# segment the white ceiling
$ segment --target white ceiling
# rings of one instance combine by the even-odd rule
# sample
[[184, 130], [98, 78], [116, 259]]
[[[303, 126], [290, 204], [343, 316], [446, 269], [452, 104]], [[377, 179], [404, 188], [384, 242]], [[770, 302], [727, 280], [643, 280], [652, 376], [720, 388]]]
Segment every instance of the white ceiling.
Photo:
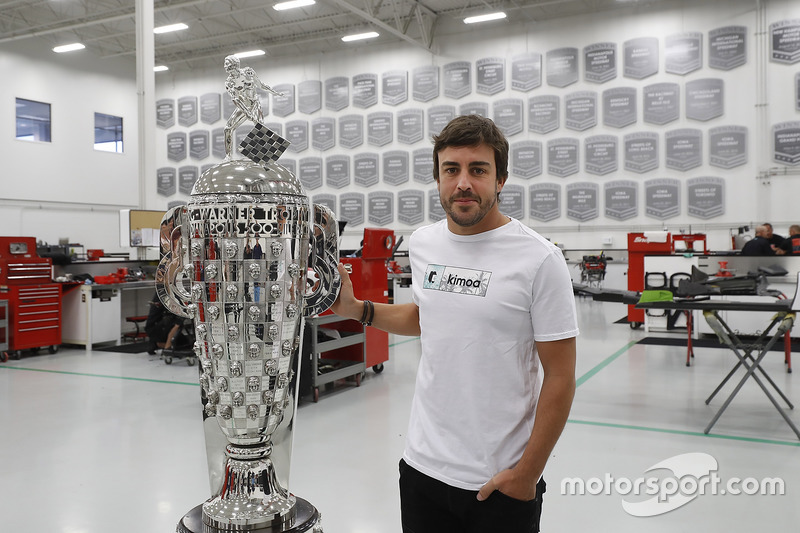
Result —
[[[515, 23], [537, 23], [578, 14], [617, 9], [636, 9], [645, 8], [661, 0], [318, 0], [314, 6], [285, 11], [271, 9], [276, 0], [154, 0], [155, 26], [182, 22], [190, 26], [187, 30], [155, 36], [155, 64], [166, 64], [173, 70], [184, 70], [220, 64], [225, 55], [260, 48], [273, 57], [313, 54], [353, 46], [340, 40], [345, 34], [376, 30], [381, 36], [372, 42], [393, 43], [405, 42], [435, 52], [438, 36], [480, 30], [480, 25], [465, 25], [462, 19], [467, 16], [505, 10], [508, 19], [484, 23], [485, 27]], [[81, 41], [98, 56], [106, 58], [135, 57], [135, 0], [0, 0], [0, 44], [34, 38], [45, 39], [54, 46]]]

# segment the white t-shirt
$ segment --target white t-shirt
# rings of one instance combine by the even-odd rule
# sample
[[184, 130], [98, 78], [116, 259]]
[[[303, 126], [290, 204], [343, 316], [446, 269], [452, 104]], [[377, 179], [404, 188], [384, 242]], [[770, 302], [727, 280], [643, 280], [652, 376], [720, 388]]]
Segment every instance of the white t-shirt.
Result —
[[578, 331], [571, 277], [560, 249], [513, 218], [509, 223], [491, 231], [469, 236], [456, 235], [448, 231], [446, 220], [415, 230], [409, 242], [413, 297], [420, 310], [422, 356], [418, 371], [404, 458], [407, 463], [418, 470], [449, 485], [469, 490], [477, 490], [499, 471], [512, 467], [519, 461], [532, 432], [542, 377], [534, 341], [552, 341], [575, 337]]

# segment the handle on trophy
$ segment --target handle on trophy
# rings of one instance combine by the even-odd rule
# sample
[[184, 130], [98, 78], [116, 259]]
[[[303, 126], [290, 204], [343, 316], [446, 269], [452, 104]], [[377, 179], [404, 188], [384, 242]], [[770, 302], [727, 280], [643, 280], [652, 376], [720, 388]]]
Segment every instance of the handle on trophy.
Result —
[[192, 310], [194, 306], [191, 301], [191, 294], [185, 285], [190, 285], [192, 280], [187, 277], [187, 265], [191, 266], [188, 256], [188, 235], [184, 235], [184, 229], [188, 229], [188, 219], [186, 206], [177, 206], [166, 212], [161, 221], [160, 246], [160, 254], [161, 258], [155, 274], [156, 291], [161, 302], [173, 314], [189, 318], [193, 316]]
[[321, 313], [330, 308], [337, 298], [341, 283], [341, 279], [337, 267], [339, 259], [338, 242], [338, 225], [334, 215], [326, 206], [319, 204], [313, 204], [313, 224], [310, 242], [310, 249], [309, 268], [314, 271], [316, 278], [310, 289], [306, 291], [305, 298], [304, 316], [308, 317]]

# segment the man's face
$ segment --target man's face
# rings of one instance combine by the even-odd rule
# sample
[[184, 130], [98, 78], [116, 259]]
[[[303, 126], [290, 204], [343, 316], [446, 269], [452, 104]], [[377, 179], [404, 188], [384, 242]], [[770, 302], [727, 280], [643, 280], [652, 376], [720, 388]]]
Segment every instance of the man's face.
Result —
[[765, 226], [764, 235], [764, 237], [768, 239], [772, 238], [773, 234], [773, 228], [770, 226]]
[[497, 205], [497, 196], [504, 185], [498, 182], [493, 149], [484, 143], [477, 146], [447, 147], [438, 153], [439, 167], [439, 180], [437, 184], [441, 203], [451, 223], [449, 227], [454, 233], [465, 234], [476, 234], [493, 228], [496, 221], [491, 216], [487, 220], [486, 215], [499, 213]]

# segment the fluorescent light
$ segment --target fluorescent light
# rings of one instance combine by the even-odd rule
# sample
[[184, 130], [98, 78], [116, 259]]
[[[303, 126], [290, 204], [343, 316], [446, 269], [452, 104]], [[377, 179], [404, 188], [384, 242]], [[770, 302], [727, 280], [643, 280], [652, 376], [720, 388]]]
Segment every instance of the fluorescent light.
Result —
[[279, 11], [303, 7], [315, 4], [315, 0], [290, 0], [292, 1], [281, 2], [273, 5], [273, 9]]
[[181, 23], [177, 23], [175, 24], [167, 25], [159, 27], [154, 28], [154, 33], [159, 34], [188, 29], [188, 25]]
[[470, 17], [465, 18], [464, 21], [465, 24], [469, 24], [482, 22], [501, 19], [507, 18], [505, 12], [497, 12], [489, 14]]
[[53, 51], [57, 53], [62, 53], [67, 52], [84, 49], [85, 45], [78, 43], [74, 43], [66, 45], [53, 47]]
[[236, 57], [239, 58], [243, 58], [257, 56], [265, 55], [265, 51], [261, 50], [251, 50], [253, 51], [249, 51], [232, 54]]
[[169, 69], [167, 66], [163, 65], [157, 65], [159, 66], [155, 66], [153, 70], [156, 72], [168, 71]]
[[347, 42], [359, 40], [368, 39], [374, 38], [379, 36], [379, 33], [372, 31], [374, 32], [370, 32], [345, 36], [341, 38], [342, 41]]

